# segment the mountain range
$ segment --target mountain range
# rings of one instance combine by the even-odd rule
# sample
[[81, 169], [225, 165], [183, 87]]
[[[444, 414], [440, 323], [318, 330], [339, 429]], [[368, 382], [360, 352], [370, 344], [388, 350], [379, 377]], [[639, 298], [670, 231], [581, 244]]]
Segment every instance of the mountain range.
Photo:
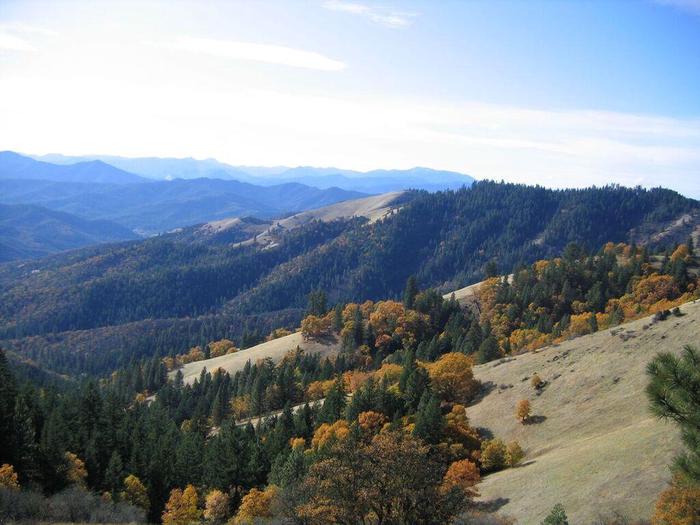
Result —
[[[378, 170], [364, 173], [333, 168], [235, 167], [211, 159], [129, 158], [110, 156], [75, 157], [48, 155], [34, 158], [9, 151], [0, 152], [0, 203], [8, 205], [32, 205], [34, 215], [43, 207], [43, 213], [63, 212], [52, 216], [53, 231], [76, 231], [77, 226], [91, 220], [88, 235], [62, 235], [59, 242], [43, 242], [47, 235], [36, 230], [29, 234], [34, 225], [25, 222], [22, 239], [16, 228], [5, 227], [3, 241], [17, 249], [3, 249], [2, 260], [36, 256], [84, 246], [89, 239], [96, 243], [127, 239], [136, 236], [144, 237], [211, 221], [247, 217], [269, 220], [347, 200], [409, 188], [433, 190], [456, 188], [473, 183], [473, 179], [463, 174], [419, 168], [408, 170]], [[25, 208], [9, 207], [4, 210], [4, 219], [18, 225], [29, 217]]]
[[424, 189], [430, 191], [446, 189], [457, 189], [463, 185], [470, 186], [475, 179], [462, 173], [418, 167], [405, 170], [375, 170], [363, 172], [332, 167], [323, 168], [306, 166], [294, 167], [279, 166], [275, 167], [233, 166], [211, 159], [198, 160], [191, 158], [158, 158], [154, 157], [132, 158], [104, 155], [70, 156], [50, 154], [33, 157], [38, 160], [59, 164], [72, 164], [90, 161], [99, 161], [147, 178], [159, 180], [203, 178], [211, 178], [227, 180], [236, 180], [264, 186], [275, 185], [288, 182], [296, 182], [323, 189], [335, 187], [351, 191], [356, 191], [373, 194], [410, 189]]
[[468, 189], [440, 192], [404, 192], [381, 204], [383, 220], [372, 220], [372, 207], [363, 212], [348, 206], [346, 212], [317, 214], [315, 220], [292, 220], [277, 224], [246, 220], [198, 226], [144, 240], [85, 248], [35, 261], [0, 266], [0, 345], [32, 359], [39, 359], [55, 371], [78, 370], [101, 373], [145, 355], [185, 350], [193, 345], [223, 337], [238, 341], [246, 334], [267, 333], [274, 327], [297, 327], [309, 293], [322, 287], [330, 303], [399, 297], [408, 277], [414, 274], [421, 286], [449, 290], [483, 279], [485, 265], [492, 260], [503, 273], [539, 259], [560, 255], [570, 241], [594, 250], [609, 241], [670, 246], [686, 240], [700, 225], [700, 203], [669, 190], [611, 187], [580, 190], [558, 190], [482, 181]]

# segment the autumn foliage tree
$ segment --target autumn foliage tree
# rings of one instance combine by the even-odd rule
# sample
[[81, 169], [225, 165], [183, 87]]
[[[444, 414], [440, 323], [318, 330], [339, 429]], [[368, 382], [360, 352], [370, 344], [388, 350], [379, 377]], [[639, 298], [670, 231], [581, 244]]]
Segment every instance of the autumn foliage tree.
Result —
[[216, 488], [208, 493], [205, 499], [205, 506], [203, 516], [206, 520], [217, 523], [225, 520], [228, 514], [229, 502], [229, 496]]
[[170, 496], [166, 504], [162, 517], [162, 521], [164, 525], [190, 525], [199, 521], [201, 513], [198, 507], [198, 495], [194, 486], [190, 484], [183, 490], [176, 488], [171, 491]]
[[65, 477], [67, 482], [81, 487], [85, 486], [85, 481], [87, 477], [87, 472], [84, 461], [80, 459], [77, 455], [71, 452], [66, 452], [64, 456], [65, 460]]
[[521, 423], [525, 424], [530, 419], [531, 415], [531, 405], [528, 399], [523, 399], [518, 402], [516, 409], [516, 417]]
[[480, 460], [482, 469], [485, 471], [495, 471], [503, 469], [508, 464], [508, 452], [505, 443], [499, 439], [494, 439], [482, 442]]
[[465, 459], [451, 463], [444, 475], [440, 490], [444, 493], [457, 489], [462, 497], [471, 499], [479, 495], [475, 487], [480, 480], [480, 473], [476, 464], [469, 460]]
[[258, 519], [273, 518], [273, 505], [278, 493], [278, 487], [271, 485], [262, 490], [255, 488], [251, 489], [244, 497], [233, 522], [234, 525], [254, 525]]
[[314, 315], [309, 315], [303, 319], [301, 325], [301, 330], [302, 336], [306, 339], [318, 339], [328, 334], [331, 327], [331, 318], [327, 316], [325, 317], [321, 317]]
[[438, 395], [445, 400], [460, 403], [468, 403], [478, 391], [479, 387], [479, 382], [474, 378], [472, 368], [473, 362], [471, 358], [461, 353], [453, 352], [442, 355], [436, 362], [429, 365], [428, 368], [431, 384]]
[[3, 464], [0, 468], [0, 488], [3, 488], [13, 490], [19, 490], [20, 487], [17, 474], [13, 466], [9, 464]]
[[148, 512], [150, 504], [147, 490], [139, 478], [131, 474], [125, 478], [123, 483], [124, 487], [123, 491], [121, 493], [121, 499]]
[[700, 485], [688, 481], [677, 475], [667, 489], [662, 492], [655, 506], [655, 511], [652, 518], [652, 525], [696, 525], [700, 523]]
[[[443, 475], [441, 466], [429, 452], [429, 448], [419, 440], [401, 432], [382, 432], [366, 444], [349, 439], [336, 444], [325, 457], [311, 466], [300, 490], [307, 495], [307, 500], [296, 509], [298, 517], [311, 525], [325, 525], [336, 524], [355, 525], [359, 523], [417, 523], [432, 525], [448, 523], [452, 517], [464, 507], [466, 501], [464, 497], [454, 498], [455, 491], [442, 492]], [[467, 469], [455, 468], [453, 481], [466, 483]]]

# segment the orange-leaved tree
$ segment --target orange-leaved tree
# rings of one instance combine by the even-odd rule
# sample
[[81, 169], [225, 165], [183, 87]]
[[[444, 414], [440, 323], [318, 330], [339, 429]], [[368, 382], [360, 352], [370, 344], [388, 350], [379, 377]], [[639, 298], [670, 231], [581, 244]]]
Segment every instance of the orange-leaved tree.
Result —
[[524, 424], [530, 419], [531, 415], [531, 405], [528, 399], [523, 399], [518, 402], [516, 409], [516, 417], [520, 422]]

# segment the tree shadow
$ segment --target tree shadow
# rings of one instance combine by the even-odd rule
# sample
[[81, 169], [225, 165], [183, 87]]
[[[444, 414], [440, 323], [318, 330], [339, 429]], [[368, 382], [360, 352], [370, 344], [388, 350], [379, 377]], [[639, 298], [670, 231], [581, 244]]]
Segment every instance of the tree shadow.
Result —
[[510, 468], [522, 468], [530, 465], [536, 463], [536, 460], [531, 460], [527, 461], [519, 463], [513, 467]]
[[481, 383], [481, 387], [479, 391], [472, 400], [473, 404], [480, 401], [496, 388], [496, 384], [492, 381], [489, 381]]
[[483, 427], [478, 427], [475, 429], [480, 437], [484, 440], [490, 440], [494, 438], [495, 437], [493, 433], [490, 429]]
[[541, 424], [542, 423], [547, 419], [547, 417], [543, 415], [531, 415], [524, 423], [524, 424], [529, 425]]
[[496, 512], [499, 510], [510, 501], [509, 498], [498, 497], [494, 499], [485, 501], [476, 502], [474, 505], [475, 510], [489, 513]]

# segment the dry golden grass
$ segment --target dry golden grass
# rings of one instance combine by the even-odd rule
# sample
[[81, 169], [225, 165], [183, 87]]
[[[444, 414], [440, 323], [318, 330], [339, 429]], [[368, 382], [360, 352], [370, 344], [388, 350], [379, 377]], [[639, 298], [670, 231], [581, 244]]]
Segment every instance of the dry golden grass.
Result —
[[[700, 303], [689, 303], [680, 308], [685, 315], [654, 324], [650, 317], [506, 360], [475, 367], [475, 376], [492, 389], [484, 397], [467, 411], [473, 425], [489, 429], [496, 436], [508, 440], [518, 440], [527, 453], [522, 466], [487, 476], [480, 485], [482, 500], [493, 502], [498, 512], [513, 517], [521, 524], [539, 524], [556, 503], [562, 502], [572, 524], [591, 524], [599, 515], [619, 511], [630, 518], [639, 519], [649, 518], [656, 498], [670, 478], [668, 465], [681, 447], [678, 430], [673, 424], [659, 421], [650, 414], [644, 390], [647, 383], [645, 367], [658, 351], [679, 352], [685, 344], [700, 344]], [[520, 399], [529, 399], [533, 407], [534, 423], [524, 425], [515, 420], [515, 407]], [[538, 394], [529, 381], [535, 372], [548, 384]]]
[[[244, 350], [210, 359], [188, 363], [181, 368], [185, 383], [192, 383], [206, 366], [207, 371], [212, 372], [219, 368], [232, 374], [242, 369], [249, 360], [254, 363], [259, 359], [270, 358], [274, 362], [281, 360], [288, 351], [293, 350], [299, 347], [309, 353], [320, 353], [323, 357], [334, 355], [338, 352], [340, 345], [339, 341], [332, 337], [319, 341], [305, 341], [299, 331], [286, 336], [259, 344]], [[176, 372], [172, 371], [169, 376], [173, 377]]]

